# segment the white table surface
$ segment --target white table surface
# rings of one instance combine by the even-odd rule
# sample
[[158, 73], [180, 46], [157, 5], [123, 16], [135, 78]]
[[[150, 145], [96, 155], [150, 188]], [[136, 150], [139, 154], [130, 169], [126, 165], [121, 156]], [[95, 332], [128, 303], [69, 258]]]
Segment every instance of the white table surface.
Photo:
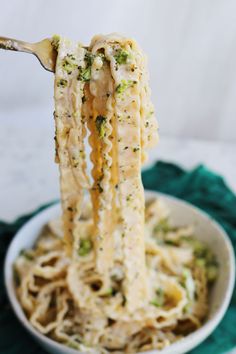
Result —
[[[7, 112], [4, 119], [1, 113], [0, 120], [0, 164], [1, 168], [0, 177], [0, 219], [4, 219], [10, 221], [18, 216], [31, 211], [42, 204], [59, 197], [58, 167], [54, 162], [54, 140], [53, 142], [54, 130], [51, 108], [38, 110], [32, 109]], [[187, 139], [178, 139], [161, 136], [160, 142], [157, 148], [150, 152], [149, 164], [158, 159], [162, 159], [167, 161], [176, 162], [187, 168], [191, 168], [200, 163], [204, 163], [210, 168], [224, 176], [227, 182], [236, 193], [236, 144], [211, 141], [203, 141]], [[42, 124], [37, 124], [38, 119], [41, 119]]]

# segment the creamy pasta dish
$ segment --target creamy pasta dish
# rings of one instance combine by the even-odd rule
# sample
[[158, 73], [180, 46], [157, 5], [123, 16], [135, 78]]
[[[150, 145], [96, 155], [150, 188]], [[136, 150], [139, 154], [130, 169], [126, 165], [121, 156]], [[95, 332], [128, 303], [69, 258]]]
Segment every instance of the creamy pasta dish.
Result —
[[[56, 35], [51, 43], [58, 52], [55, 75], [55, 125], [56, 161], [59, 165], [62, 211], [62, 218], [50, 221], [42, 231], [34, 248], [22, 251], [14, 265], [17, 296], [30, 322], [38, 331], [61, 343], [86, 353], [135, 353], [153, 349], [162, 349], [198, 328], [206, 318], [208, 305], [208, 288], [217, 276], [217, 263], [213, 254], [204, 244], [194, 238], [194, 231], [191, 225], [177, 227], [170, 222], [168, 210], [160, 199], [145, 201], [140, 169], [146, 158], [146, 150], [156, 145], [158, 138], [158, 128], [150, 95], [145, 57], [135, 41], [113, 34], [93, 37], [89, 48]], [[87, 164], [89, 157], [92, 164], [92, 171], [88, 172]]]

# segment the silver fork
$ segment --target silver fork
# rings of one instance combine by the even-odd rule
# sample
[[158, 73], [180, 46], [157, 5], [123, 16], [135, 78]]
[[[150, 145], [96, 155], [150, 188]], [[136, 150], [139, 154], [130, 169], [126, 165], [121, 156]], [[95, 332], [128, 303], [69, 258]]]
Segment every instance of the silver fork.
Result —
[[0, 47], [1, 49], [17, 51], [30, 53], [35, 55], [38, 59], [43, 67], [47, 70], [53, 72], [55, 72], [55, 63], [56, 65], [57, 52], [52, 45], [52, 39], [45, 39], [39, 42], [35, 43], [30, 43], [14, 39], [4, 37], [0, 37]]

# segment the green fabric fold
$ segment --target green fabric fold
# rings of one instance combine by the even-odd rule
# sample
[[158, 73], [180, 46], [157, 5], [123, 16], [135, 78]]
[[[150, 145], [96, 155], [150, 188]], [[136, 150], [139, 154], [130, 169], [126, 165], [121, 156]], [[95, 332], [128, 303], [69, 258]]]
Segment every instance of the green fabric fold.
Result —
[[[169, 194], [185, 200], [195, 205], [205, 211], [222, 225], [230, 237], [235, 251], [236, 251], [236, 197], [225, 183], [222, 177], [210, 171], [205, 167], [201, 165], [191, 171], [187, 171], [176, 165], [169, 163], [159, 161], [149, 169], [144, 171], [142, 175], [145, 188]], [[0, 309], [0, 354], [46, 354], [46, 351], [40, 348], [26, 332], [15, 317], [7, 299], [3, 281], [3, 262], [7, 248], [13, 236], [21, 226], [33, 216], [49, 205], [45, 205], [31, 214], [19, 218], [13, 223], [7, 223], [0, 221]], [[200, 345], [190, 352], [193, 354], [222, 354], [236, 347], [236, 292], [235, 290], [228, 310], [222, 321], [215, 331]]]

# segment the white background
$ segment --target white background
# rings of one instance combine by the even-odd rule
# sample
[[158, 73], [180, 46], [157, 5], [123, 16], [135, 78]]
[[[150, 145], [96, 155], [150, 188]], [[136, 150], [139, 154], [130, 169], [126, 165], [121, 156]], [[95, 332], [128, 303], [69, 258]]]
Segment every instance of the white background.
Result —
[[[37, 41], [57, 33], [88, 43], [91, 37], [96, 33], [121, 32], [136, 39], [148, 54], [154, 103], [162, 135], [233, 141], [236, 134], [236, 0], [230, 0], [73, 0], [0, 0], [0, 35], [31, 41]], [[32, 108], [34, 113], [30, 118], [31, 124], [44, 129], [52, 129], [51, 113], [53, 109], [52, 89], [53, 85], [53, 75], [43, 70], [35, 58], [26, 54], [0, 51], [0, 128], [7, 124], [28, 124], [28, 119], [22, 116], [19, 123], [19, 112]]]

